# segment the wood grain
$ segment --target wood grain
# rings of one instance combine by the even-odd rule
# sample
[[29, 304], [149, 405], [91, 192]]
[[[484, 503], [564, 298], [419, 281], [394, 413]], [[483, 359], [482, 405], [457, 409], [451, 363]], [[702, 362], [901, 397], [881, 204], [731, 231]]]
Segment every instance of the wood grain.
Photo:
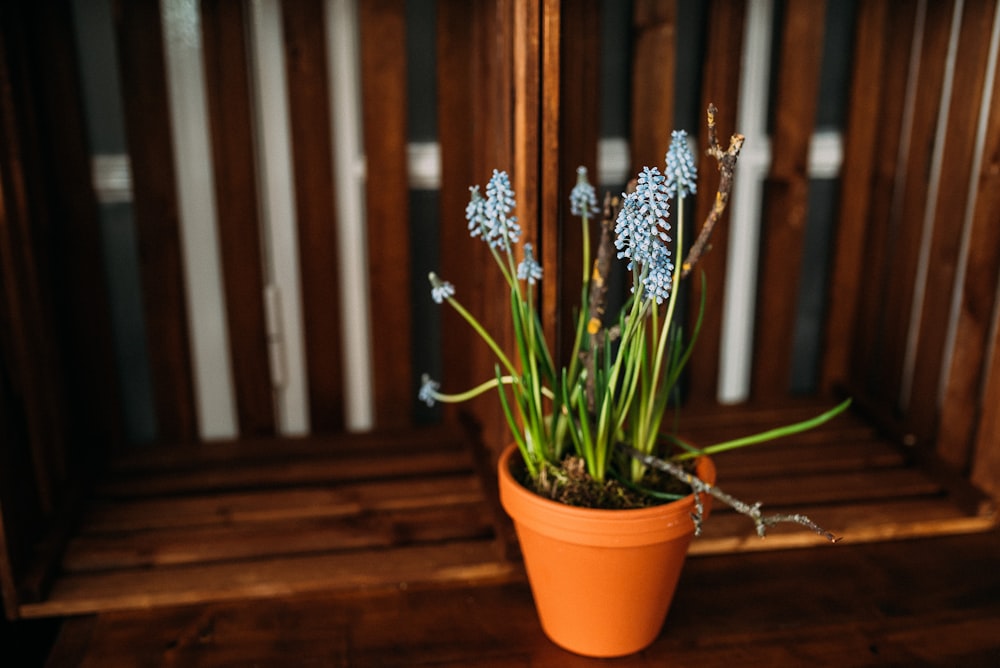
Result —
[[403, 288], [411, 282], [410, 261], [411, 250], [407, 161], [407, 100], [406, 3], [398, 0], [359, 3], [362, 103], [364, 149], [370, 177], [366, 180], [365, 195], [368, 247], [368, 294], [372, 321], [370, 346], [378, 353], [372, 356], [373, 369], [375, 424], [381, 428], [397, 428], [411, 424], [417, 384], [412, 367], [412, 322], [410, 302], [411, 292]]
[[291, 136], [295, 203], [297, 216], [310, 427], [316, 433], [336, 432], [344, 429], [343, 383], [338, 261], [337, 224], [333, 196], [334, 178], [325, 25], [323, 6], [318, 0], [295, 0], [282, 3], [282, 14], [288, 93], [289, 128]]
[[[690, 304], [686, 325], [688, 332], [693, 332], [698, 316], [698, 305], [704, 298], [701, 331], [686, 370], [685, 395], [689, 403], [713, 404], [717, 401], [725, 278], [729, 240], [729, 216], [716, 226], [709, 244], [709, 251], [703, 254], [697, 269], [688, 281]], [[742, 63], [742, 50], [746, 2], [742, 0], [715, 0], [709, 5], [707, 42], [702, 76], [701, 109], [706, 111], [711, 103], [718, 109], [716, 117], [721, 142], [728, 142], [727, 137], [741, 130], [737, 127], [739, 86]], [[697, 226], [707, 218], [713, 206], [718, 186], [717, 170], [701, 167], [699, 190], [696, 196], [694, 221]], [[707, 142], [707, 130], [702, 120], [701, 125], [690, 133], [698, 138], [699, 153], [703, 155]], [[700, 278], [702, 271], [707, 279], [703, 295]]]
[[[964, 2], [955, 60], [962, 65], [955, 67], [941, 159], [943, 166], [937, 185], [937, 195], [933, 213], [933, 228], [924, 243], [929, 258], [919, 315], [912, 385], [909, 390], [910, 400], [907, 410], [909, 430], [927, 447], [931, 447], [937, 434], [939, 421], [939, 403], [944, 380], [941, 360], [945, 356], [947, 340], [952, 323], [954, 286], [959, 266], [966, 264], [961, 255], [966, 218], [976, 204], [970, 197], [969, 183], [976, 152], [977, 131], [985, 80], [996, 3], [991, 0]], [[961, 469], [967, 464], [967, 454], [949, 449], [949, 458]]]
[[267, 326], [264, 303], [264, 261], [261, 244], [262, 234], [258, 211], [257, 172], [246, 35], [247, 17], [242, 3], [204, 0], [201, 5], [206, 87], [214, 173], [219, 240], [238, 428], [238, 433], [249, 438], [275, 434], [276, 418], [268, 354]]
[[809, 179], [807, 165], [816, 114], [826, 3], [804, 0], [785, 4], [779, 49], [780, 63], [776, 84], [771, 168], [764, 185], [759, 271], [751, 393], [757, 399], [787, 395], [790, 387], [792, 346], [797, 311], [805, 229], [807, 223]]
[[198, 432], [195, 405], [181, 247], [177, 188], [159, 5], [155, 0], [142, 0], [138, 2], [115, 2], [115, 27], [126, 136], [131, 163], [133, 199], [148, 358], [152, 383], [158, 439], [162, 441], [181, 441], [197, 439]]

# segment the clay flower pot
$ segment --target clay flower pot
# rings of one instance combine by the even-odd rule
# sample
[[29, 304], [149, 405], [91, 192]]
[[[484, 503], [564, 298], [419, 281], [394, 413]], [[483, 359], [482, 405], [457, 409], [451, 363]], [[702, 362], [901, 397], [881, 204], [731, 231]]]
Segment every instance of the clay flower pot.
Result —
[[[694, 496], [656, 507], [631, 510], [604, 510], [573, 507], [546, 499], [523, 487], [511, 474], [512, 461], [520, 464], [520, 454], [514, 444], [503, 450], [498, 466], [501, 504], [513, 520], [542, 628], [551, 641], [574, 653], [597, 657], [621, 656], [637, 652], [651, 644], [663, 626], [694, 531], [692, 515], [695, 509]], [[699, 460], [697, 476], [713, 485], [716, 468], [709, 458]], [[706, 514], [711, 498], [703, 497]]]

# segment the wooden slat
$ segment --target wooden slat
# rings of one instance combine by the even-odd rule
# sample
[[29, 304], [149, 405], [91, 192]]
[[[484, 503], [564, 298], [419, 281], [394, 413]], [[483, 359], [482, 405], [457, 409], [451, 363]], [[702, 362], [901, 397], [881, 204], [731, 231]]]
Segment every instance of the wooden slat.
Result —
[[208, 493], [171, 497], [157, 497], [119, 501], [112, 499], [99, 499], [93, 502], [80, 526], [81, 535], [186, 527], [201, 527], [325, 518], [340, 518], [364, 513], [444, 507], [472, 503], [483, 498], [480, 480], [473, 474], [428, 474], [414, 480], [409, 478], [381, 481], [345, 482], [333, 485], [236, 492], [213, 491]]
[[214, 172], [219, 244], [220, 250], [239, 434], [248, 437], [275, 434], [275, 411], [268, 355], [267, 326], [263, 300], [264, 283], [254, 146], [254, 135], [247, 54], [245, 4], [203, 0], [201, 8], [206, 87]]
[[72, 541], [63, 560], [64, 571], [76, 574], [93, 573], [105, 571], [230, 562], [295, 555], [382, 548], [387, 551], [407, 545], [458, 540], [492, 539], [493, 533], [493, 516], [482, 503], [400, 510], [377, 513], [360, 513], [345, 517], [301, 519], [267, 523], [233, 523], [220, 526], [192, 526], [120, 533], [79, 536]]
[[645, 166], [656, 167], [662, 171], [665, 156], [673, 129], [675, 88], [677, 9], [677, 0], [638, 0], [633, 9], [633, 56], [630, 142], [632, 174], [636, 174]]
[[[600, 3], [593, 0], [573, 3], [572, 10], [559, 13], [558, 78], [560, 85], [557, 109], [552, 107], [550, 88], [543, 84], [544, 119], [550, 119], [557, 112], [558, 137], [555, 146], [547, 145], [545, 157], [548, 165], [554, 157], [558, 163], [556, 194], [547, 191], [545, 205], [549, 196], [556, 197], [555, 208], [562, 213], [562, 223], [543, 224], [540, 237], [546, 278], [542, 281], [542, 315], [547, 334], [556, 342], [554, 357], [567, 363], [575, 333], [575, 314], [581, 306], [581, 291], [583, 272], [590, 272], [592, 268], [582, 266], [583, 227], [579, 220], [568, 213], [568, 195], [576, 183], [576, 168], [584, 165], [601, 201], [597, 169], [597, 150], [600, 118], [591, 102], [600, 99]], [[598, 234], [596, 225], [592, 222], [589, 232], [592, 249], [596, 249]], [[552, 79], [549, 67], [543, 75], [544, 82]], [[549, 222], [561, 220], [552, 216], [546, 207]]]
[[123, 476], [129, 472], [150, 472], [185, 471], [215, 466], [224, 466], [235, 460], [245, 463], [263, 463], [300, 457], [308, 459], [334, 454], [397, 457], [410, 453], [429, 450], [459, 452], [467, 449], [462, 434], [453, 424], [441, 424], [393, 432], [364, 432], [326, 436], [266, 438], [250, 440], [239, 439], [192, 444], [172, 444], [168, 447], [155, 447], [130, 450], [119, 454], [108, 463], [107, 469], [109, 473]]
[[[513, 4], [510, 0], [471, 3], [441, 2], [437, 8], [438, 121], [442, 171], [440, 244], [441, 276], [456, 285], [456, 297], [476, 316], [504, 350], [513, 350], [513, 336], [508, 311], [509, 291], [485, 244], [469, 237], [464, 215], [471, 185], [480, 184], [484, 189], [493, 169], [512, 171], [514, 163], [513, 132]], [[491, 351], [458, 315], [445, 308], [442, 312], [443, 388], [466, 389], [493, 377], [495, 360]], [[462, 405], [482, 423], [484, 442], [497, 450], [509, 441], [508, 429], [499, 402], [492, 392]]]
[[406, 3], [400, 0], [359, 3], [363, 129], [365, 154], [370, 177], [366, 181], [366, 212], [368, 247], [370, 315], [372, 319], [370, 347], [379, 353], [372, 357], [373, 369], [375, 424], [381, 428], [401, 427], [411, 423], [415, 391], [412, 366], [411, 292], [402, 288], [410, 283], [410, 231], [407, 162], [407, 100]]
[[854, 337], [866, 274], [865, 247], [871, 243], [872, 227], [884, 228], [884, 221], [869, 220], [868, 214], [873, 206], [873, 199], [885, 195], [875, 190], [875, 175], [880, 151], [895, 155], [894, 146], [884, 146], [884, 141], [900, 133], [885, 132], [890, 127], [880, 126], [881, 104], [890, 58], [886, 32], [891, 17], [894, 30], [906, 30], [895, 26], [896, 15], [890, 16], [888, 0], [874, 0], [860, 4], [855, 26], [852, 77], [848, 101], [843, 166], [840, 177], [840, 196], [831, 268], [819, 386], [827, 393], [844, 384], [851, 376], [851, 362], [855, 341]]
[[[1000, 412], [997, 408], [1000, 404], [1000, 327], [996, 327], [994, 332], [989, 366], [986, 370], [985, 382], [981, 402], [981, 411], [978, 421], [971, 478], [972, 482], [996, 496], [1000, 493]], [[996, 307], [1000, 309], [1000, 299]]]
[[[123, 439], [117, 377], [108, 370], [114, 368], [110, 309], [106, 292], [104, 256], [96, 197], [92, 185], [90, 155], [73, 29], [73, 9], [66, 0], [37, 4], [25, 3], [29, 20], [20, 23], [30, 52], [26, 54], [33, 71], [30, 78], [37, 91], [34, 126], [37, 146], [29, 150], [43, 160], [46, 172], [38, 192], [45, 202], [33, 201], [35, 224], [44, 234], [35, 261], [39, 269], [50, 273], [47, 301], [51, 302], [53, 336], [60, 350], [63, 396], [59, 397], [63, 416], [52, 415], [51, 430], [67, 430], [77, 439], [94, 441], [94, 447], [85, 455], [71, 448], [64, 454], [59, 446], [49, 453], [51, 467], [63, 484], [69, 470], [119, 445]], [[65, 443], [68, 434], [61, 434], [57, 439]]]
[[[688, 363], [685, 391], [688, 402], [714, 404], [717, 398], [725, 280], [729, 235], [728, 229], [730, 217], [726, 215], [713, 232], [709, 251], [702, 256], [698, 268], [689, 280], [690, 304], [687, 331], [693, 332], [698, 313], [697, 305], [704, 299], [703, 321], [696, 346]], [[709, 6], [704, 66], [702, 78], [701, 109], [706, 111], [710, 103], [717, 107], [716, 121], [721, 143], [741, 129], [736, 128], [746, 0], [714, 0]], [[706, 165], [703, 158], [695, 204], [694, 220], [697, 226], [706, 219], [714, 203], [718, 184], [717, 169]], [[698, 128], [692, 128], [690, 134], [699, 137], [699, 148], [704, 149], [707, 133], [702, 119]], [[700, 278], [701, 271], [706, 275], [706, 288], [703, 296]]]
[[9, 28], [14, 25], [11, 6], [0, 7], [0, 314], [5, 324], [0, 330], [2, 353], [0, 357], [0, 455], [5, 463], [0, 468], [0, 594], [6, 618], [15, 619], [22, 594], [21, 581], [32, 560], [33, 529], [52, 509], [52, 486], [38, 453], [46, 448], [49, 402], [54, 398], [48, 391], [39, 367], [46, 359], [38, 331], [42, 333], [38, 278], [32, 266], [30, 211], [28, 207], [18, 114], [18, 62], [14, 58], [16, 42]]
[[146, 496], [158, 494], [172, 494], [214, 490], [218, 491], [265, 486], [308, 484], [390, 476], [413, 477], [434, 473], [466, 473], [471, 467], [471, 457], [466, 453], [457, 454], [451, 451], [415, 452], [389, 461], [384, 455], [357, 456], [346, 458], [331, 456], [319, 458], [294, 457], [266, 462], [227, 465], [158, 474], [141, 475], [133, 473], [125, 477], [107, 480], [99, 485], [97, 491], [100, 495], [119, 496]]
[[[961, 466], [971, 460], [976, 482], [995, 494], [1000, 488], [1000, 466], [986, 462], [996, 462], [1000, 451], [1000, 432], [986, 426], [996, 415], [1000, 399], [995, 390], [992, 400], [982, 394], [991, 350], [996, 358], [998, 346], [990, 341], [990, 327], [1000, 302], [997, 295], [998, 275], [1000, 271], [1000, 227], [995, 223], [1000, 217], [1000, 114], [992, 113], [1000, 104], [1000, 86], [993, 85], [979, 172], [973, 176], [977, 185], [966, 259], [965, 272], [959, 297], [955, 340], [941, 408], [941, 424], [938, 432], [937, 451], [946, 462]], [[974, 448], [978, 437], [982, 450]]]
[[[512, 84], [515, 92], [512, 98], [512, 117], [513, 147], [510, 179], [517, 198], [518, 220], [521, 225], [524, 239], [535, 244], [536, 250], [540, 250], [538, 241], [541, 227], [539, 218], [540, 168], [539, 159], [542, 154], [542, 132], [540, 113], [542, 94], [542, 75], [541, 0], [523, 0], [514, 3], [510, 21], [511, 43]], [[552, 104], [558, 114], [559, 104], [558, 88], [552, 92]]]
[[786, 2], [782, 23], [779, 67], [773, 113], [772, 164], [764, 186], [757, 308], [751, 393], [757, 399], [788, 395], [794, 332], [808, 203], [808, 154], [816, 115], [826, 3], [807, 0]]
[[[864, 216], [865, 230], [864, 266], [868, 267], [860, 294], [856, 328], [852, 337], [852, 353], [849, 378], [852, 392], [880, 397], [883, 410], [895, 409], [897, 397], [881, 390], [888, 376], [881, 371], [885, 363], [881, 349], [888, 287], [894, 267], [890, 261], [893, 256], [894, 215], [898, 215], [895, 199], [900, 151], [903, 135], [906, 95], [918, 4], [907, 0], [890, 0], [888, 13], [892, 18], [885, 26], [880, 38], [885, 44], [880, 78], [877, 118], [878, 151], [874, 155], [872, 191], [874, 195]], [[841, 200], [853, 198], [854, 194], [845, 188], [841, 192]]]
[[497, 561], [495, 546], [488, 540], [463, 540], [436, 544], [405, 547], [390, 551], [375, 549], [269, 559], [66, 577], [57, 582], [48, 600], [42, 603], [22, 606], [21, 611], [25, 617], [60, 616], [113, 610], [136, 609], [251, 598], [283, 596], [312, 592], [355, 591], [359, 589], [386, 588], [420, 584], [495, 580], [510, 577], [512, 565]]
[[165, 441], [194, 440], [198, 434], [195, 409], [180, 236], [177, 190], [159, 7], [157, 0], [119, 1], [115, 5], [115, 26], [126, 135], [131, 163], [132, 185], [143, 301], [143, 313], [156, 417], [158, 439]]
[[[971, 0], [964, 3], [960, 27], [947, 122], [944, 132], [943, 167], [937, 186], [938, 192], [932, 232], [924, 244], [929, 244], [930, 259], [923, 289], [914, 372], [907, 411], [909, 430], [927, 445], [932, 443], [937, 431], [942, 378], [942, 363], [950, 328], [955, 279], [960, 259], [965, 219], [975, 202], [969, 202], [969, 181], [975, 156], [978, 125], [992, 31], [996, 0]], [[964, 453], [950, 452], [952, 462], [959, 467], [966, 465]]]
[[905, 163], [896, 163], [893, 170], [903, 170], [905, 181], [900, 198], [901, 208], [893, 214], [893, 231], [889, 254], [884, 260], [886, 291], [884, 305], [884, 325], [878, 329], [880, 338], [876, 362], [878, 396], [891, 403], [901, 396], [905, 358], [911, 322], [914, 290], [927, 201], [928, 175], [931, 165], [936, 127], [940, 109], [944, 70], [950, 32], [942, 27], [951, 25], [954, 2], [946, 1], [927, 3], [920, 52], [919, 70], [912, 85], [916, 86], [909, 135], [903, 138], [907, 151]]
[[332, 191], [334, 180], [324, 10], [320, 0], [295, 0], [281, 3], [289, 102], [289, 128], [291, 138], [299, 253], [310, 425], [312, 431], [319, 433], [341, 430], [344, 425], [339, 294], [337, 287], [339, 283], [336, 220]]
[[[848, 544], [989, 531], [996, 526], [996, 517], [971, 516], [937, 498], [917, 497], [896, 500], [886, 499], [870, 502], [809, 505], [797, 504], [787, 511], [805, 514]], [[691, 555], [707, 555], [740, 552], [824, 546], [825, 540], [809, 531], [793, 525], [779, 525], [769, 529], [766, 538], [760, 539], [754, 531], [752, 523], [744, 516], [729, 512], [712, 514], [706, 521], [704, 535], [695, 539], [690, 549]], [[764, 505], [764, 512], [774, 512], [776, 508]]]
[[[715, 459], [718, 467], [724, 469], [723, 475], [725, 480], [748, 478], [783, 477], [796, 478], [800, 475], [816, 475], [863, 471], [879, 472], [884, 470], [905, 468], [909, 461], [900, 449], [877, 439], [843, 437], [837, 431], [822, 440], [797, 438], [749, 447], [717, 455]], [[765, 487], [754, 495], [767, 494], [769, 490]]]

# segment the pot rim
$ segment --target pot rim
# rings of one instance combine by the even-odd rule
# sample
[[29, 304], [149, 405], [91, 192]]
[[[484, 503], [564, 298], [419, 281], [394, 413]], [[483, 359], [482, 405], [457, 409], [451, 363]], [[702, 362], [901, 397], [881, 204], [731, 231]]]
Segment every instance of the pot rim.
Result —
[[[692, 516], [695, 510], [694, 494], [665, 504], [637, 509], [599, 509], [571, 506], [543, 497], [528, 489], [515, 479], [510, 470], [512, 458], [520, 452], [515, 444], [509, 444], [502, 453], [498, 465], [501, 504], [512, 519], [523, 527], [551, 535], [556, 534], [568, 542], [605, 543], [636, 545], [650, 543], [681, 536], [694, 531]], [[716, 472], [714, 464], [710, 457], [699, 457], [696, 471], [698, 477], [710, 484], [714, 484]], [[705, 518], [709, 513], [711, 497], [702, 494]]]

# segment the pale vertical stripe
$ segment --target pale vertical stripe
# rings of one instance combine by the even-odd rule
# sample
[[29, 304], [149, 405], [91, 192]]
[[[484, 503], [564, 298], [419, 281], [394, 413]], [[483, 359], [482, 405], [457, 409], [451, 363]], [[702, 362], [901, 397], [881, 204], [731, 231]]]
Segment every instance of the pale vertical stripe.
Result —
[[[339, 263], [345, 380], [347, 384], [345, 411], [347, 429], [355, 431], [369, 429], [373, 424], [373, 394], [368, 292], [368, 278], [363, 189], [365, 177], [365, 166], [362, 143], [360, 64], [356, 0], [327, 0], [325, 7], [331, 119], [335, 173], [335, 186], [332, 192], [338, 221]], [[389, 238], [372, 242], [397, 243]]]
[[[991, 105], [997, 73], [997, 58], [1000, 53], [1000, 6], [995, 11], [986, 71], [984, 79], [975, 144], [973, 163], [971, 168], [961, 242], [948, 322], [948, 329], [941, 373], [942, 382], [939, 389], [938, 402], [942, 404], [947, 388], [947, 383], [953, 359], [965, 280], [978, 192], [980, 180], [979, 176], [983, 163], [986, 137], [991, 110]], [[986, 358], [984, 368], [989, 368], [989, 359]]]
[[293, 193], [293, 180], [281, 12], [279, 0], [253, 0], [251, 4], [250, 38], [251, 68], [253, 84], [263, 245], [265, 252], [265, 272], [269, 284], [266, 289], [272, 381], [275, 386], [276, 411], [279, 432], [286, 435], [307, 434], [309, 426], [299, 265], [298, 238]]
[[197, 0], [163, 0], [162, 9], [166, 64], [178, 191], [180, 219], [196, 399], [201, 437], [205, 439], [226, 438], [236, 435], [233, 385], [228, 348], [228, 338], [218, 250], [212, 164], [208, 133], [202, 62], [202, 49]]
[[906, 407], [910, 401], [918, 347], [921, 321], [931, 258], [934, 225], [948, 124], [962, 13], [964, 8], [964, 0], [957, 0], [954, 6], [940, 100], [928, 179], [928, 188], [925, 202], [920, 245], [905, 353], [899, 401], [901, 407]]
[[731, 229], [728, 251], [720, 351], [720, 365], [718, 398], [721, 403], [735, 403], [748, 399], [753, 349], [754, 309], [756, 302], [758, 244], [763, 184], [770, 162], [770, 148], [766, 133], [773, 7], [771, 0], [757, 0], [749, 4], [745, 28], [742, 76], [740, 84], [737, 128], [747, 139], [738, 162], [729, 214]]

